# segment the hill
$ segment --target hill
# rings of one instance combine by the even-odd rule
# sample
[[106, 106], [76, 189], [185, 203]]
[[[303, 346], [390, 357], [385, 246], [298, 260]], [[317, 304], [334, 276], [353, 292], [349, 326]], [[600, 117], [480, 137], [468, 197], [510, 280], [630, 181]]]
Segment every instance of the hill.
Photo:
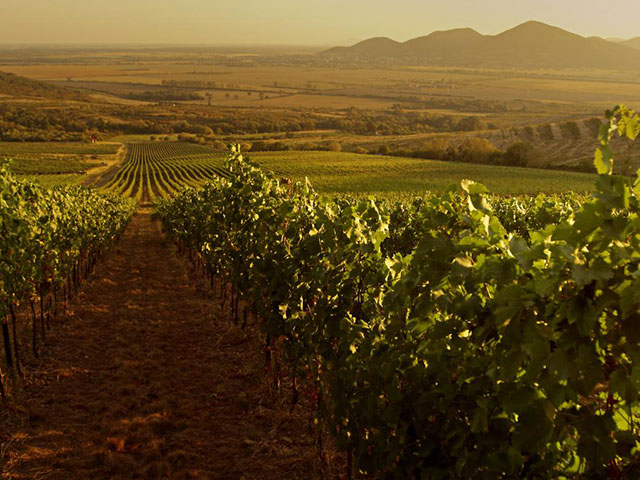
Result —
[[342, 55], [356, 55], [364, 57], [368, 57], [370, 54], [372, 58], [380, 56], [393, 56], [401, 53], [400, 48], [402, 44], [386, 37], [376, 37], [361, 42], [351, 47], [336, 47], [324, 52], [324, 54], [341, 56]]
[[414, 64], [463, 65], [488, 67], [565, 68], [640, 69], [640, 53], [631, 47], [631, 43], [617, 44], [597, 37], [587, 38], [547, 24], [531, 21], [520, 25], [497, 35], [483, 35], [469, 28], [437, 32], [402, 43], [396, 42], [387, 38], [366, 40], [351, 47], [335, 48], [321, 53], [321, 55], [358, 60], [369, 60], [373, 59]]
[[628, 47], [636, 49], [640, 49], [640, 37], [636, 37], [629, 40], [624, 40], [621, 44]]
[[88, 95], [83, 92], [67, 88], [56, 86], [8, 73], [0, 72], [0, 95], [21, 98], [43, 98], [59, 100], [81, 100], [85, 101], [89, 100]]

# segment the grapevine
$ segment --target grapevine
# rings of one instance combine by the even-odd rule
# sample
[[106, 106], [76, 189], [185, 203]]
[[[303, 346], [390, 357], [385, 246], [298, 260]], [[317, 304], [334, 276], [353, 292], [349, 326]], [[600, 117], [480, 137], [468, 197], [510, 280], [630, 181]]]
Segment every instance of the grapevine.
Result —
[[226, 164], [231, 176], [157, 204], [157, 214], [169, 235], [201, 262], [209, 277], [222, 284], [227, 284], [255, 314], [270, 351], [278, 350], [293, 378], [308, 378], [315, 388], [319, 420], [334, 434], [337, 445], [350, 454], [349, 472], [395, 478], [571, 478], [638, 477], [640, 370], [634, 363], [640, 356], [640, 337], [637, 330], [640, 283], [640, 182], [612, 174], [611, 137], [615, 132], [633, 139], [638, 136], [638, 115], [622, 106], [610, 112], [595, 162], [600, 175], [592, 198], [537, 198], [532, 216], [519, 218], [521, 203], [493, 198], [482, 185], [470, 182], [410, 206], [388, 206], [372, 200], [332, 202], [320, 198], [309, 185], [278, 179], [250, 164], [237, 150]]
[[[51, 323], [51, 317], [57, 315], [59, 301], [65, 301], [79, 288], [81, 279], [91, 271], [102, 252], [114, 242], [127, 224], [135, 208], [134, 202], [117, 197], [101, 195], [94, 191], [77, 187], [70, 187], [48, 190], [28, 181], [18, 180], [4, 168], [0, 168], [0, 314], [5, 362], [12, 377], [19, 376], [21, 372], [21, 347], [19, 343], [19, 311], [22, 305], [31, 315], [31, 349], [34, 355], [39, 356], [39, 342], [44, 340]], [[7, 394], [2, 381], [2, 395]]]

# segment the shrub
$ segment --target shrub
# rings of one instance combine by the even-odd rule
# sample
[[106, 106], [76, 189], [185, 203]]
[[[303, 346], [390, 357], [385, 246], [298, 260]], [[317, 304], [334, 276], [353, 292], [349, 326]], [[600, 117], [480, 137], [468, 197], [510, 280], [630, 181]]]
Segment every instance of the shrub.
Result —
[[451, 145], [447, 152], [447, 158], [461, 162], [476, 163], [494, 163], [500, 154], [499, 150], [486, 138], [465, 138], [458, 146]]
[[502, 163], [506, 165], [525, 167], [538, 166], [542, 163], [543, 157], [542, 153], [529, 142], [517, 142], [508, 147], [508, 148], [502, 157]]
[[469, 117], [465, 117], [459, 120], [455, 128], [456, 131], [479, 131], [487, 129], [487, 125], [481, 118], [474, 116]]
[[377, 154], [382, 155], [389, 155], [390, 153], [390, 149], [388, 145], [384, 144], [377, 149]]
[[450, 147], [450, 144], [448, 140], [440, 138], [434, 138], [424, 142], [418, 151], [415, 152], [414, 156], [421, 158], [428, 159], [432, 159], [441, 160], [445, 158]]

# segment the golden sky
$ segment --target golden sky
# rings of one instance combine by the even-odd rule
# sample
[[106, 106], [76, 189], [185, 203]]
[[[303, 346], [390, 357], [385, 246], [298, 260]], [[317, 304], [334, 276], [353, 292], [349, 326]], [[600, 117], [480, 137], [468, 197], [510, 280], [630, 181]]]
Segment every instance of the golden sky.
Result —
[[640, 0], [457, 0], [156, 0], [0, 0], [0, 43], [147, 43], [180, 44], [229, 44], [332, 45], [349, 44], [373, 36], [387, 36], [402, 41], [438, 30], [468, 26], [486, 34], [494, 34], [528, 20], [536, 20], [555, 25], [585, 36], [622, 37], [640, 36]]

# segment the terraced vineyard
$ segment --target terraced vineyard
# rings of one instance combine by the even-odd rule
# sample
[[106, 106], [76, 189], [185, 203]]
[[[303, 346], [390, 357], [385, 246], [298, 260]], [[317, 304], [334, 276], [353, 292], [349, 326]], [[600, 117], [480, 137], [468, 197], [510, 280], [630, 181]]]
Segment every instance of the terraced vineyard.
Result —
[[139, 143], [127, 144], [127, 154], [122, 166], [100, 184], [102, 189], [144, 202], [151, 202], [160, 197], [165, 197], [178, 192], [187, 187], [197, 187], [218, 176], [227, 177], [228, 173], [222, 166], [224, 156], [212, 149], [194, 144], [178, 142], [166, 142], [162, 143]]

